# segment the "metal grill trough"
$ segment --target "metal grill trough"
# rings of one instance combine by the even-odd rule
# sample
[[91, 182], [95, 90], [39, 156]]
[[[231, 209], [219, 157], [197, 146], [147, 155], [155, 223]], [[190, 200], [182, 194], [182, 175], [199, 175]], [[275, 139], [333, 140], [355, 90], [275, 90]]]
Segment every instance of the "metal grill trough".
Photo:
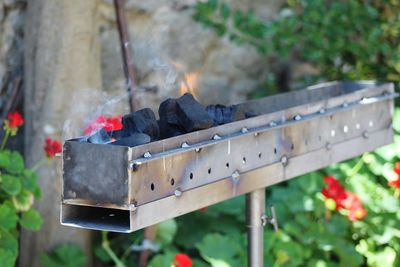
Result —
[[63, 188], [61, 216], [61, 224], [91, 229], [121, 232], [131, 232], [231, 198], [263, 188], [356, 156], [392, 142], [393, 137], [392, 124], [394, 89], [392, 84], [378, 84], [374, 82], [361, 82], [331, 82], [310, 87], [303, 90], [273, 96], [240, 104], [246, 110], [259, 116], [135, 147], [130, 147], [83, 143], [73, 140], [65, 141], [63, 152]]

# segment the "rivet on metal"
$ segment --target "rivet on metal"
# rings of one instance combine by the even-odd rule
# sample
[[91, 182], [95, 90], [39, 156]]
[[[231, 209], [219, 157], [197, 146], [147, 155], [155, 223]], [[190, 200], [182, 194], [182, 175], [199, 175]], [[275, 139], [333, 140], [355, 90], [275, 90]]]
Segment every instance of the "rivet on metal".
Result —
[[319, 111], [320, 114], [323, 114], [327, 111], [323, 108], [321, 108]]
[[213, 136], [213, 140], [218, 140], [223, 139], [217, 134]]
[[131, 212], [136, 213], [137, 207], [135, 204], [130, 204], [130, 206], [129, 207]]
[[176, 197], [180, 197], [182, 194], [182, 193], [181, 189], [177, 188], [174, 192], [174, 194]]
[[132, 171], [137, 171], [139, 167], [140, 164], [135, 162], [133, 162], [129, 164], [129, 169]]
[[278, 224], [275, 210], [274, 206], [271, 206], [270, 208], [271, 214], [270, 218], [268, 215], [264, 214], [261, 217], [261, 224], [264, 228], [268, 222], [270, 224], [273, 226], [274, 230], [274, 231], [278, 231], [279, 227]]
[[265, 227], [268, 221], [268, 216], [264, 214], [261, 216], [261, 223], [263, 227]]
[[195, 152], [199, 153], [201, 150], [201, 148], [197, 148], [196, 147]]
[[270, 127], [274, 127], [278, 125], [277, 124], [275, 121], [271, 121], [269, 124]]
[[145, 152], [143, 156], [145, 158], [151, 158], [152, 156], [150, 152]]
[[332, 144], [328, 142], [327, 142], [325, 146], [325, 147], [327, 150], [331, 150], [332, 148]]
[[285, 155], [284, 154], [281, 158], [281, 160], [280, 160], [283, 166], [287, 166], [288, 164], [288, 157]]
[[183, 143], [182, 143], [181, 147], [183, 148], [187, 148], [191, 146], [186, 142], [185, 142]]
[[248, 131], [249, 130], [245, 127], [244, 126], [241, 130], [242, 133], [247, 133]]
[[299, 121], [303, 118], [298, 114], [296, 115], [295, 115], [293, 119], [296, 121]]
[[232, 176], [233, 179], [238, 179], [240, 175], [238, 171], [234, 171], [236, 172], [233, 172], [231, 176]]
[[255, 132], [254, 135], [256, 137], [260, 134], [257, 132]]
[[364, 139], [365, 137], [365, 139], [369, 138], [369, 133], [366, 131], [364, 131], [362, 135]]

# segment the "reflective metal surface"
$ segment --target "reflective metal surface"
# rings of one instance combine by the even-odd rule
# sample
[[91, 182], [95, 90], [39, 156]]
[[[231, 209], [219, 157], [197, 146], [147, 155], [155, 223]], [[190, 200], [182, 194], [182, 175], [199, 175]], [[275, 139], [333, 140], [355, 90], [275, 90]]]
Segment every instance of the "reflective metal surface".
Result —
[[[392, 142], [393, 135], [391, 127], [393, 108], [394, 89], [391, 84], [377, 85], [371, 82], [349, 83], [332, 82], [297, 92], [274, 96], [241, 104], [246, 105], [254, 112], [265, 114], [248, 119], [131, 148], [106, 145], [85, 144], [74, 141], [67, 141], [64, 146], [64, 184], [62, 206], [62, 223], [86, 228], [119, 231], [133, 231], [242, 194], [271, 185], [355, 156]], [[118, 226], [98, 222], [94, 217], [89, 219], [76, 216], [70, 211], [81, 206], [87, 206], [87, 212], [94, 214], [102, 209], [119, 209], [128, 211], [130, 216], [120, 216], [129, 223], [122, 223]]]

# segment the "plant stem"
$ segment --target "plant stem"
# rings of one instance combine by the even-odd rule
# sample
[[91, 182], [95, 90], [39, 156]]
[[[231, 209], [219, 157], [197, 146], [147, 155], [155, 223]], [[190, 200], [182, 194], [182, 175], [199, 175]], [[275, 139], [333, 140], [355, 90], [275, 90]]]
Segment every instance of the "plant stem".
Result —
[[109, 244], [109, 241], [107, 236], [108, 232], [104, 231], [102, 231], [102, 247], [114, 262], [116, 267], [126, 267], [126, 265], [119, 259], [111, 248]]
[[1, 144], [0, 151], [4, 150], [5, 146], [10, 135], [10, 131], [11, 130], [7, 129], [4, 137]]
[[331, 218], [332, 215], [331, 211], [327, 208], [325, 208], [325, 220], [329, 222]]
[[364, 160], [366, 156], [367, 154], [368, 156], [368, 153], [364, 153], [357, 163], [354, 166], [350, 171], [348, 177], [349, 178], [353, 177], [354, 175], [358, 173], [363, 166], [364, 164]]
[[32, 171], [36, 172], [38, 168], [42, 166], [45, 162], [47, 159], [48, 158], [43, 158], [37, 162], [31, 169]]
[[396, 188], [394, 194], [395, 198], [400, 198], [400, 189], [398, 188]]

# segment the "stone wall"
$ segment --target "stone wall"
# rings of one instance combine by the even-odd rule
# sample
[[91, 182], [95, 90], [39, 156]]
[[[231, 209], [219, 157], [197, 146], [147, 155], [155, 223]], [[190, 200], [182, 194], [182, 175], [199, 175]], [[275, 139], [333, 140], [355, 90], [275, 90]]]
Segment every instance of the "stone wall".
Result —
[[26, 0], [0, 0], [0, 112], [8, 96], [9, 97], [16, 78], [22, 75], [23, 67], [23, 41], [24, 19], [26, 4]]
[[[267, 58], [263, 58], [250, 46], [239, 46], [224, 38], [219, 37], [211, 30], [207, 29], [192, 19], [192, 7], [196, 1], [192, 0], [150, 0], [144, 1], [128, 0], [125, 8], [129, 23], [129, 29], [138, 79], [141, 106], [156, 107], [164, 98], [178, 95], [179, 84], [185, 73], [198, 73], [198, 99], [205, 104], [214, 103], [233, 103], [243, 101], [248, 93], [256, 88], [264, 78], [268, 68]], [[103, 90], [112, 95], [124, 93], [124, 82], [118, 35], [116, 28], [112, 0], [99, 0], [99, 10], [101, 17], [100, 28], [102, 52], [101, 53]], [[253, 10], [260, 16], [271, 19], [276, 13], [282, 1], [264, 0], [229, 1], [236, 8]], [[149, 88], [158, 88], [158, 93], [152, 92]]]

